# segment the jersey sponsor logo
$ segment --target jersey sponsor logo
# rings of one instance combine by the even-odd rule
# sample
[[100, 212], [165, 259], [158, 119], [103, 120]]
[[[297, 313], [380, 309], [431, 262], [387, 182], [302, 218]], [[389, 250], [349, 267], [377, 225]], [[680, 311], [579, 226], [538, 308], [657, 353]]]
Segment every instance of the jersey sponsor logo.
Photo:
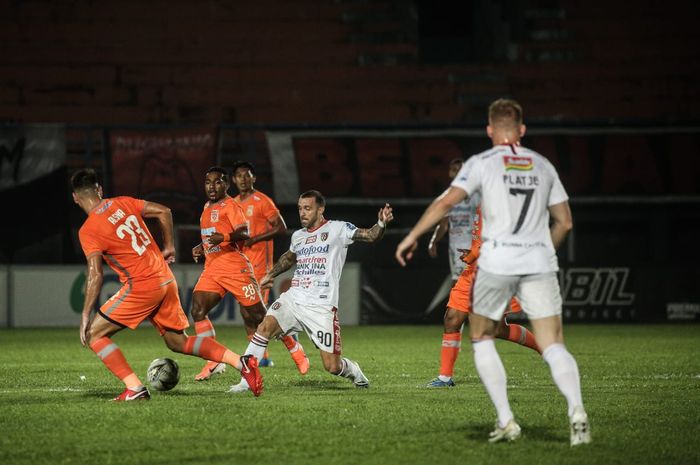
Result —
[[329, 245], [327, 244], [325, 245], [317, 245], [319, 246], [313, 245], [309, 246], [300, 248], [297, 252], [297, 256], [301, 256], [310, 255], [318, 253], [329, 253]]
[[529, 171], [534, 168], [534, 164], [532, 158], [528, 157], [516, 156], [505, 155], [503, 158], [506, 171], [514, 170], [521, 171]]
[[326, 232], [322, 232], [324, 233], [321, 233], [320, 237], [322, 242], [327, 240], [328, 236], [328, 233]]
[[112, 201], [110, 200], [108, 201], [107, 201], [95, 211], [97, 212], [95, 213], [99, 214], [103, 213], [106, 210], [112, 205]]
[[317, 237], [315, 234], [314, 236], [310, 236], [306, 238], [305, 243], [306, 244], [315, 243], [317, 238]]
[[254, 207], [253, 205], [249, 205], [246, 210], [246, 216], [253, 216], [254, 211]]
[[219, 218], [219, 210], [212, 210], [210, 216], [210, 220], [212, 223], [217, 222], [218, 222]]
[[315, 284], [316, 286], [321, 287], [330, 287], [330, 283], [327, 281], [316, 281]]
[[323, 257], [309, 256], [310, 257], [304, 257], [297, 260], [295, 274], [300, 276], [303, 275], [321, 275], [325, 274], [326, 270], [327, 258]]
[[351, 231], [353, 231], [358, 228], [357, 227], [351, 223], [346, 222], [345, 225], [346, 228]]

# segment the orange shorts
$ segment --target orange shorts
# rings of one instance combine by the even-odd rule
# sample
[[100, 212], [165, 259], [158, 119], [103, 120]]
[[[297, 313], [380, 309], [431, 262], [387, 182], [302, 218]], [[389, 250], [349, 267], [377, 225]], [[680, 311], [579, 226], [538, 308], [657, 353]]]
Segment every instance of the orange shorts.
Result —
[[[472, 263], [466, 267], [451, 290], [447, 307], [459, 311], [467, 313], [471, 312], [471, 294], [474, 276], [476, 272], [476, 264]], [[521, 312], [522, 308], [516, 299], [512, 297], [510, 305], [510, 310], [505, 313]]]
[[224, 273], [219, 269], [212, 267], [205, 268], [200, 276], [198, 281], [194, 288], [194, 292], [200, 291], [218, 293], [222, 298], [226, 292], [231, 293], [242, 306], [249, 306], [257, 304], [260, 300], [256, 287], [248, 270], [231, 270], [227, 273]]
[[122, 326], [134, 329], [147, 317], [159, 331], [162, 336], [168, 330], [181, 331], [189, 327], [188, 319], [182, 308], [178, 292], [178, 286], [174, 279], [158, 288], [145, 290], [135, 289], [128, 285], [124, 286], [106, 302], [100, 308], [100, 314], [108, 320]]

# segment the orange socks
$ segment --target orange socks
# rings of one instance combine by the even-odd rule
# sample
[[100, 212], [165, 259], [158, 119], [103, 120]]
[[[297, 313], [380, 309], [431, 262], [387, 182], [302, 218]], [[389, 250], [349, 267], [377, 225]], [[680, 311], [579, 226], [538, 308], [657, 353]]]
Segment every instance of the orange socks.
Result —
[[440, 376], [451, 378], [453, 376], [454, 368], [461, 346], [461, 332], [455, 333], [444, 333], [443, 335], [440, 362], [441, 360], [440, 369]]
[[195, 322], [195, 332], [197, 336], [208, 337], [216, 338], [215, 330], [213, 325], [209, 319], [205, 317], [205, 319], [201, 321]]
[[129, 388], [141, 386], [142, 384], [129, 365], [119, 347], [108, 337], [101, 337], [90, 344], [90, 347], [102, 361], [105, 366]]
[[541, 352], [537, 344], [533, 333], [523, 326], [515, 324], [506, 324], [505, 333], [508, 334], [504, 337], [498, 336], [500, 337], [532, 349], [541, 354]]
[[200, 357], [209, 360], [222, 363], [224, 354], [227, 349], [213, 338], [209, 337], [195, 336], [188, 336], [184, 345], [183, 353]]

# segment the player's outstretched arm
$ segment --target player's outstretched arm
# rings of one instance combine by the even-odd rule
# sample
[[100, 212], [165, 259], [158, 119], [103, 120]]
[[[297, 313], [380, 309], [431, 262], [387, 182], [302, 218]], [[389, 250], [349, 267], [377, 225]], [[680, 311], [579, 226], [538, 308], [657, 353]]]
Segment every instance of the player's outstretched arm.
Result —
[[174, 237], [172, 211], [169, 208], [159, 203], [146, 201], [142, 215], [145, 218], [155, 218], [159, 223], [162, 235], [163, 245], [162, 253], [167, 263], [171, 263], [175, 261], [175, 254]]
[[288, 250], [283, 254], [280, 257], [269, 272], [261, 279], [259, 284], [261, 289], [265, 289], [271, 287], [275, 277], [292, 267], [296, 262], [296, 254]]
[[572, 230], [573, 226], [572, 214], [567, 200], [549, 207], [549, 211], [552, 222], [550, 229], [551, 238], [555, 249], [558, 249], [563, 242], [570, 231]]
[[370, 228], [367, 229], [361, 228], [356, 229], [352, 239], [355, 241], [372, 243], [378, 241], [383, 237], [387, 224], [393, 220], [393, 208], [387, 203], [378, 212], [378, 222]]
[[86, 288], [81, 320], [80, 331], [80, 341], [84, 347], [88, 342], [88, 335], [91, 319], [91, 312], [95, 305], [102, 287], [103, 279], [102, 257], [100, 253], [95, 253], [87, 258], [86, 283]]

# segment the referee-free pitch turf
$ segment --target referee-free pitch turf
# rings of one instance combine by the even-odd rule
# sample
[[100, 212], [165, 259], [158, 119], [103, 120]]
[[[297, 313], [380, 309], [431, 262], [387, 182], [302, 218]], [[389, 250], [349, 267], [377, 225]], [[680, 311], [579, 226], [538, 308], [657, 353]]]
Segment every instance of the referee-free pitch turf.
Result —
[[[177, 360], [181, 370], [180, 384], [170, 392], [153, 392], [150, 402], [113, 403], [108, 400], [122, 391], [122, 384], [111, 375], [92, 352], [79, 346], [78, 328], [0, 330], [0, 464], [6, 464], [300, 464], [636, 464], [700, 464], [700, 326], [594, 326], [572, 325], [565, 327], [568, 348], [579, 361], [583, 393], [593, 432], [593, 444], [570, 449], [565, 401], [551, 381], [548, 367], [534, 351], [500, 340], [497, 345], [508, 375], [509, 398], [524, 435], [514, 443], [488, 444], [486, 439], [494, 424], [495, 412], [475, 372], [468, 339], [457, 363], [454, 389], [430, 390], [423, 386], [438, 374], [442, 328], [435, 326], [393, 326], [343, 328], [343, 354], [359, 363], [372, 384], [369, 389], [355, 389], [349, 381], [324, 373], [317, 351], [304, 334], [300, 338], [311, 358], [311, 369], [305, 377], [300, 377], [281, 343], [271, 343], [270, 352], [276, 366], [262, 369], [266, 389], [260, 398], [225, 393], [239, 378], [233, 369], [205, 383], [192, 380], [203, 364], [199, 359], [169, 352], [153, 328], [123, 331], [114, 338], [142, 380], [151, 359], [168, 356]], [[240, 353], [247, 344], [242, 328], [219, 328], [218, 339]]]

